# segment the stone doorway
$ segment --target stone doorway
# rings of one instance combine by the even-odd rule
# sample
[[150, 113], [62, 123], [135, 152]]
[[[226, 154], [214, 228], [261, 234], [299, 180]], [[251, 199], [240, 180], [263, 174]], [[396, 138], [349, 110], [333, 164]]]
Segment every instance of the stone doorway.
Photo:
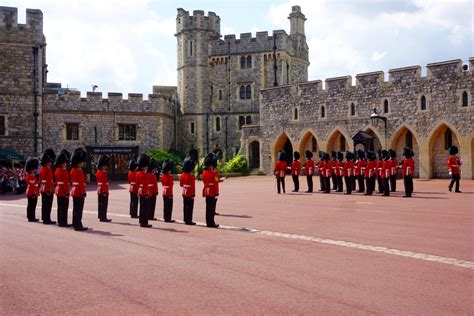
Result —
[[249, 168], [252, 169], [259, 169], [260, 167], [260, 143], [257, 141], [252, 141], [249, 145]]

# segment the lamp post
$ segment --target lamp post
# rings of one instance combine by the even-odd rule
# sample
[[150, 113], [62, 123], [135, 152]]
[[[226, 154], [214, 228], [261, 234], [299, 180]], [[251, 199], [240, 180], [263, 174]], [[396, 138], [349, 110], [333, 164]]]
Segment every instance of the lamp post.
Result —
[[373, 111], [374, 112], [370, 115], [370, 119], [373, 126], [377, 126], [378, 121], [381, 120], [384, 122], [385, 134], [385, 149], [387, 149], [387, 127], [388, 123], [387, 121], [387, 117], [380, 116], [380, 114], [378, 113], [376, 108], [374, 106]]

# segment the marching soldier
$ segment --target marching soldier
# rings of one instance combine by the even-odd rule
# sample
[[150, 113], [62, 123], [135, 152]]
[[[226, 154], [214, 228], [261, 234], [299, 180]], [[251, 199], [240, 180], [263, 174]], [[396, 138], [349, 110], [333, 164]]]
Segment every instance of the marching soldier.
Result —
[[342, 152], [338, 152], [337, 155], [336, 167], [335, 172], [336, 170], [337, 189], [336, 192], [343, 192], [343, 174], [344, 160], [343, 162], [344, 156]]
[[286, 157], [286, 153], [284, 151], [280, 151], [279, 153], [278, 151], [278, 159], [276, 163], [275, 162], [275, 167], [273, 171], [277, 181], [277, 193], [280, 194], [281, 192], [281, 187], [283, 191], [283, 193], [287, 193], [285, 191], [285, 179], [287, 167]]
[[323, 155], [323, 159], [324, 163], [322, 168], [320, 169], [323, 171], [324, 179], [324, 186], [325, 190], [324, 193], [330, 193], [331, 189], [331, 185], [330, 181], [332, 176], [332, 162], [330, 161], [330, 157], [328, 153], [324, 153]]
[[367, 162], [365, 153], [363, 150], [359, 149], [358, 151], [357, 149], [357, 161], [355, 171], [355, 177], [357, 178], [358, 186], [358, 191], [356, 192], [362, 193], [366, 192], [365, 191], [364, 182], [364, 178], [366, 178], [365, 173], [365, 167]]
[[195, 177], [193, 171], [195, 166], [193, 160], [189, 158], [186, 158], [183, 164], [183, 172], [180, 176], [180, 186], [182, 187], [183, 205], [183, 218], [186, 225], [195, 225], [196, 223], [192, 221], [193, 217], [193, 212], [195, 193]]
[[77, 148], [74, 152], [71, 158], [71, 163], [70, 180], [72, 184], [71, 194], [73, 198], [73, 226], [76, 231], [84, 231], [89, 228], [83, 226], [82, 222], [83, 210], [86, 194], [86, 180], [85, 175], [83, 170], [81, 169], [86, 159], [86, 151], [82, 148]]
[[98, 165], [98, 170], [95, 175], [96, 177], [98, 187], [97, 191], [98, 197], [98, 217], [101, 222], [109, 222], [112, 220], [107, 218], [108, 198], [109, 192], [108, 188], [109, 184], [108, 182], [107, 171], [109, 163], [109, 158], [107, 155], [103, 155], [99, 158]]
[[382, 175], [383, 163], [382, 150], [378, 150], [377, 154], [376, 167], [376, 178], [378, 189], [378, 193], [381, 194], [384, 192], [383, 182]]
[[324, 178], [322, 170], [324, 166], [324, 159], [323, 161], [324, 152], [320, 151], [319, 152], [318, 154], [319, 160], [316, 165], [316, 169], [318, 169], [319, 178], [320, 182], [320, 192], [324, 192], [325, 191], [324, 182]]
[[337, 165], [337, 153], [336, 151], [332, 151], [331, 154], [330, 166], [331, 170], [332, 188], [332, 190], [337, 190], [337, 177], [336, 173]]
[[344, 194], [350, 195], [352, 192], [352, 185], [354, 178], [354, 163], [353, 159], [354, 157], [352, 153], [348, 151], [347, 153], [346, 151], [346, 160], [344, 164], [343, 165], [343, 173], [346, 189], [346, 193]]
[[27, 187], [26, 194], [28, 199], [27, 210], [27, 218], [29, 222], [39, 222], [35, 215], [37, 202], [39, 195], [38, 181], [37, 181], [35, 173], [39, 165], [39, 161], [35, 158], [29, 158], [26, 162], [25, 168], [27, 173], [25, 179], [26, 177]]
[[56, 158], [55, 163], [56, 168], [54, 174], [55, 179], [56, 183], [55, 193], [57, 197], [57, 219], [59, 227], [68, 227], [73, 226], [67, 223], [68, 214], [69, 198], [69, 174], [67, 168], [69, 157], [67, 152], [62, 151]]
[[161, 181], [163, 189], [163, 199], [164, 207], [163, 211], [164, 215], [164, 221], [173, 223], [176, 220], [172, 220], [173, 200], [173, 188], [174, 180], [171, 174], [172, 166], [172, 161], [168, 159], [163, 163], [162, 168], [162, 174]]
[[217, 164], [217, 158], [214, 154], [210, 153], [205, 157], [204, 163], [206, 170], [202, 173], [201, 177], [204, 185], [202, 193], [203, 197], [205, 197], [206, 205], [206, 221], [207, 227], [216, 228], [220, 226], [215, 223], [214, 219], [217, 199], [218, 189], [217, 189], [219, 178], [216, 179], [216, 175], [214, 169]]
[[365, 165], [364, 174], [364, 176], [366, 180], [366, 191], [365, 195], [372, 195], [374, 190], [375, 190], [375, 181], [377, 164], [375, 160], [376, 160], [376, 157], [375, 152], [368, 152], [367, 155], [368, 160]]
[[307, 160], [305, 164], [306, 177], [307, 181], [308, 190], [305, 192], [310, 193], [314, 192], [313, 191], [313, 176], [315, 167], [314, 162], [312, 158], [313, 157], [313, 153], [311, 151], [307, 150], [306, 149], [305, 154]]
[[391, 192], [396, 192], [396, 183], [398, 172], [398, 162], [396, 158], [396, 151], [392, 149], [389, 149], [389, 151], [391, 166], [390, 186]]
[[411, 148], [405, 147], [403, 152], [403, 156], [406, 157], [401, 161], [402, 169], [402, 173], [404, 180], [405, 192], [405, 196], [403, 197], [410, 197], [412, 196], [413, 188], [413, 178], [414, 170], [415, 166], [414, 161], [412, 158], [414, 154], [412, 150], [410, 149]]
[[155, 216], [157, 196], [158, 194], [158, 179], [157, 174], [159, 174], [159, 169], [157, 165], [157, 161], [153, 158], [152, 157], [149, 161], [149, 165], [147, 171], [147, 175], [149, 179], [149, 183], [148, 185], [150, 189], [149, 207], [148, 212], [149, 217], [147, 218], [150, 220], [156, 221], [157, 219]]
[[383, 183], [383, 196], [390, 196], [390, 190], [389, 183], [391, 176], [392, 162], [390, 161], [390, 157], [388, 151], [386, 150], [382, 150], [382, 157], [383, 159], [381, 176]]
[[54, 190], [53, 177], [52, 164], [56, 158], [54, 151], [51, 149], [47, 149], [43, 154], [41, 159], [41, 163], [42, 167], [39, 175], [41, 198], [42, 196], [42, 218], [43, 224], [56, 224], [56, 222], [51, 220], [51, 210], [54, 197]]
[[291, 172], [294, 185], [294, 190], [291, 192], [298, 192], [299, 190], [299, 177], [301, 170], [301, 164], [299, 160], [300, 158], [300, 153], [297, 151], [296, 150], [293, 154], [294, 160], [292, 163], [291, 168]]
[[130, 214], [131, 218], [138, 218], [138, 186], [136, 182], [136, 178], [138, 165], [134, 159], [132, 159], [129, 163], [129, 165], [128, 182], [130, 186], [129, 190], [130, 194]]
[[449, 156], [447, 161], [448, 167], [448, 171], [451, 178], [452, 179], [448, 187], [448, 188], [451, 193], [453, 185], [455, 184], [455, 192], [460, 193], [461, 193], [460, 188], [460, 167], [462, 164], [462, 162], [458, 156], [456, 156], [458, 153], [458, 147], [456, 146], [451, 146], [448, 148]]
[[138, 187], [138, 193], [140, 206], [139, 213], [139, 222], [141, 227], [148, 228], [153, 226], [148, 224], [149, 216], [151, 189], [152, 185], [149, 177], [147, 173], [148, 166], [150, 162], [149, 157], [145, 154], [141, 154], [138, 160], [138, 170], [136, 177], [136, 183]]

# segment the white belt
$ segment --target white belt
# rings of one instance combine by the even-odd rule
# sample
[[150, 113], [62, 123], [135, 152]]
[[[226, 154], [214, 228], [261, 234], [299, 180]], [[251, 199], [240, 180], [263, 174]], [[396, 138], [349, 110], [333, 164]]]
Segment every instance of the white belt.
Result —
[[98, 182], [98, 185], [102, 185], [102, 182]]
[[152, 184], [148, 184], [149, 187], [152, 187], [154, 185]]
[[40, 182], [45, 183], [46, 183], [46, 180], [43, 180]]
[[131, 186], [132, 185], [136, 184], [136, 182], [130, 182]]
[[72, 182], [72, 185], [79, 185], [79, 183], [77, 182]]
[[191, 187], [191, 185], [183, 185], [183, 187], [188, 188], [186, 187]]
[[459, 165], [452, 165], [452, 167], [459, 167]]
[[64, 182], [57, 182], [57, 184], [64, 184]]
[[163, 186], [163, 189], [165, 189], [169, 188], [169, 186]]
[[210, 183], [207, 185], [212, 186], [214, 185], [214, 183]]

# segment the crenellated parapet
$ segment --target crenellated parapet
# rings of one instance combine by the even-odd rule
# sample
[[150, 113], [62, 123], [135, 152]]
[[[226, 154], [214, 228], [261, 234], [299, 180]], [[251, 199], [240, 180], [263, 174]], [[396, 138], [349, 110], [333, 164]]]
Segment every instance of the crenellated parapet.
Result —
[[19, 43], [41, 45], [45, 44], [45, 38], [43, 34], [43, 14], [41, 10], [33, 9], [26, 9], [26, 23], [22, 24], [18, 23], [18, 13], [17, 8], [0, 6], [0, 42], [15, 43]]
[[194, 10], [192, 15], [189, 14], [189, 12], [179, 7], [176, 21], [176, 33], [178, 34], [182, 32], [200, 30], [208, 31], [213, 32], [220, 34], [220, 17], [213, 12], [208, 12], [207, 17], [203, 10]]

